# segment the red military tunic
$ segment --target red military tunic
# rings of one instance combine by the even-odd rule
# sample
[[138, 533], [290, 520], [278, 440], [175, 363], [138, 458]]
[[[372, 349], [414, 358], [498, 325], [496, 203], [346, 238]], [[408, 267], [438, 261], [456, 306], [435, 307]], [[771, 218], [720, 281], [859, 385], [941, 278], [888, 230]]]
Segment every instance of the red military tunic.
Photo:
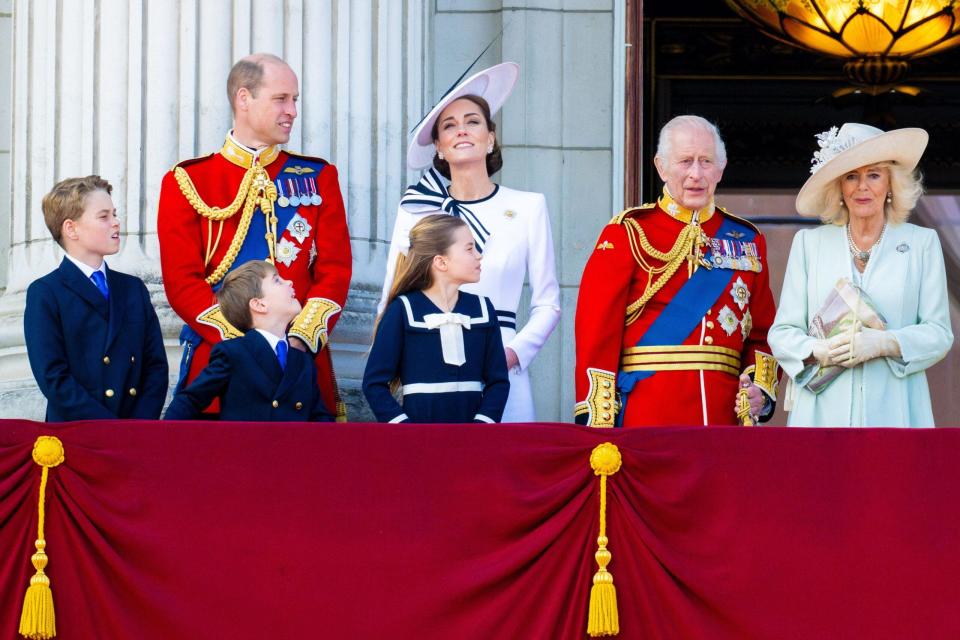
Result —
[[[336, 168], [322, 160], [293, 155], [272, 146], [255, 155], [228, 136], [220, 152], [180, 163], [163, 178], [158, 213], [158, 232], [164, 288], [170, 304], [187, 325], [180, 339], [185, 348], [180, 385], [191, 382], [206, 365], [212, 345], [223, 339], [240, 335], [221, 315], [214, 293], [225, 273], [249, 259], [272, 259], [281, 277], [291, 280], [303, 308], [288, 333], [303, 340], [316, 355], [319, 387], [329, 410], [342, 418], [345, 412], [335, 382], [327, 341], [346, 299], [352, 268], [350, 242]], [[263, 215], [264, 207], [280, 216], [280, 225]], [[294, 195], [304, 201], [295, 205]]]
[[[657, 205], [647, 205], [621, 213], [604, 228], [583, 273], [576, 314], [575, 421], [596, 426], [614, 426], [623, 402], [622, 426], [699, 425], [738, 425], [735, 404], [740, 373], [748, 373], [771, 401], [776, 401], [777, 367], [765, 339], [776, 312], [769, 284], [765, 239], [753, 225], [711, 206], [695, 214], [673, 201], [666, 192]], [[713, 300], [697, 300], [703, 313], [674, 305], [650, 336], [675, 327], [693, 327], [687, 335], [671, 344], [636, 345], [693, 275], [691, 255], [703, 258], [697, 269], [727, 267], [712, 275], [715, 284]], [[655, 289], [662, 277], [662, 286], [641, 306], [649, 282]], [[683, 248], [677, 239], [696, 238]], [[720, 231], [722, 243], [710, 244]], [[630, 378], [640, 378], [628, 392]], [[739, 240], [753, 235], [752, 244]], [[699, 219], [700, 231], [690, 222]]]

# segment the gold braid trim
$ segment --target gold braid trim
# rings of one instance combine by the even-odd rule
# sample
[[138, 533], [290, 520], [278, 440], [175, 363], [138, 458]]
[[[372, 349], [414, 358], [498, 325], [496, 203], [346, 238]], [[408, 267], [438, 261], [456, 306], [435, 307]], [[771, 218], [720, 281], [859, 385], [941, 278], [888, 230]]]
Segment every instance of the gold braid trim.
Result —
[[251, 183], [258, 171], [264, 171], [261, 166], [253, 166], [247, 170], [242, 180], [237, 194], [233, 202], [225, 208], [211, 207], [203, 201], [188, 174], [182, 167], [175, 167], [174, 175], [180, 189], [190, 205], [203, 217], [215, 221], [225, 220], [237, 213], [243, 203], [248, 197]]
[[[699, 246], [703, 243], [702, 232], [699, 224], [688, 224], [678, 236], [672, 248], [666, 252], [661, 252], [650, 244], [640, 224], [631, 218], [625, 221], [627, 234], [633, 256], [642, 269], [647, 272], [648, 280], [643, 294], [626, 308], [626, 325], [628, 326], [638, 319], [646, 304], [669, 280], [685, 261], [689, 261], [689, 270], [695, 270], [699, 260]], [[664, 263], [661, 267], [655, 267], [647, 261], [647, 256]]]
[[341, 306], [332, 300], [319, 297], [308, 298], [288, 331], [288, 335], [300, 338], [312, 352], [317, 353], [326, 345], [329, 336], [328, 327], [330, 318], [335, 314], [341, 311]]
[[[219, 231], [222, 232], [222, 222], [235, 215], [243, 203], [243, 212], [237, 229], [223, 259], [213, 272], [204, 281], [212, 285], [220, 281], [232, 267], [248, 233], [255, 209], [259, 207], [267, 219], [265, 238], [269, 249], [269, 262], [275, 263], [277, 218], [274, 211], [274, 203], [278, 197], [276, 187], [263, 166], [255, 165], [247, 169], [234, 201], [225, 208], [212, 207], [203, 201], [186, 171], [181, 167], [175, 168], [174, 174], [183, 195], [195, 211], [212, 223], [214, 221], [221, 223]], [[220, 233], [215, 244], [211, 247], [208, 239], [213, 229], [208, 229], [207, 265], [220, 242]]]

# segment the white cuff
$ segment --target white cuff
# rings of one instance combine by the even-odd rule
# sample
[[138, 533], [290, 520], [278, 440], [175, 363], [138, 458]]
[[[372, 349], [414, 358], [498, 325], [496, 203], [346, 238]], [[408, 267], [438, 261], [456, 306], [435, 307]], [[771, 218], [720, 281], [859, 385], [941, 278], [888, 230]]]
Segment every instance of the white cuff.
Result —
[[409, 417], [404, 413], [402, 413], [387, 422], [393, 424], [399, 423], [401, 422], [408, 421]]
[[496, 423], [494, 420], [482, 414], [476, 414], [473, 420], [477, 420], [482, 422], [489, 423], [493, 424]]

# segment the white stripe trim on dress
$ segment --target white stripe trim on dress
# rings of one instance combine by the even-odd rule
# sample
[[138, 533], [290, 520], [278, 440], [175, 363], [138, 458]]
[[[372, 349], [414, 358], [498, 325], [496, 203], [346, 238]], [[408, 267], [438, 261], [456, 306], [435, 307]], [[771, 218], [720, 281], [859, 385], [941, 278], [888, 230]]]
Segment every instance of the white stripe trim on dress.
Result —
[[477, 392], [482, 392], [483, 386], [481, 382], [477, 381], [459, 381], [457, 382], [429, 383], [415, 383], [402, 386], [402, 392], [404, 396], [413, 394], [434, 393]]
[[474, 420], [479, 420], [486, 423], [494, 424], [496, 422], [495, 421], [488, 417], [482, 414], [477, 413], [475, 416]]
[[399, 423], [406, 420], [409, 420], [409, 417], [404, 413], [402, 413], [390, 420], [389, 421], [388, 423], [393, 424]]

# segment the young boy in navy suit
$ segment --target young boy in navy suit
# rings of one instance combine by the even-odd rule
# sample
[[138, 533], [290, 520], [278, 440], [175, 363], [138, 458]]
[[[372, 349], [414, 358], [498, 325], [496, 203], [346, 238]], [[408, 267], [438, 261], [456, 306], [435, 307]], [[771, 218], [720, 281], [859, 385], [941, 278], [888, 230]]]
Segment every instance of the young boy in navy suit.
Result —
[[33, 282], [27, 290], [24, 328], [28, 359], [41, 392], [47, 399], [46, 421], [129, 418], [159, 419], [168, 386], [168, 366], [158, 318], [144, 283], [139, 278], [107, 268], [104, 257], [118, 253], [120, 245], [120, 224], [111, 196], [112, 186], [97, 175], [62, 180], [41, 201], [45, 224], [67, 254], [57, 269]]
[[289, 347], [286, 339], [287, 329], [301, 309], [291, 281], [283, 279], [269, 262], [254, 260], [241, 265], [226, 276], [216, 296], [225, 319], [246, 335], [218, 343], [212, 349], [208, 365], [191, 384], [176, 394], [165, 415], [165, 419], [196, 419], [215, 397], [220, 399], [220, 419], [240, 421], [333, 421], [332, 417], [321, 399], [314, 361], [306, 352]]

